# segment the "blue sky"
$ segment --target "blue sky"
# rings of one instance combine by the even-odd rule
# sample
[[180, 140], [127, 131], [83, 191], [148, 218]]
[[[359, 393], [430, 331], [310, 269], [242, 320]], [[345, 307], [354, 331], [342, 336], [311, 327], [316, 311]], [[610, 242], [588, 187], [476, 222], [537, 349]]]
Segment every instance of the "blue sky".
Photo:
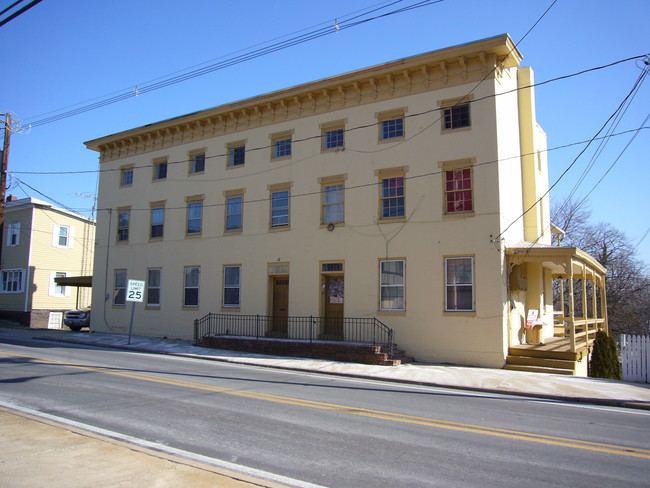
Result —
[[[0, 112], [11, 112], [26, 125], [52, 115], [142, 87], [155, 80], [192, 67], [198, 67], [232, 57], [235, 52], [289, 35], [331, 25], [332, 34], [215, 72], [75, 116], [13, 134], [9, 162], [9, 194], [47, 199], [89, 215], [97, 185], [98, 156], [82, 142], [134, 127], [380, 63], [508, 32], [540, 82], [650, 52], [647, 22], [650, 17], [650, 1], [554, 0], [446, 0], [335, 32], [334, 26], [375, 5], [382, 13], [415, 3], [405, 0], [389, 7], [378, 0], [357, 0], [318, 2], [306, 0], [109, 0], [45, 0], [0, 28], [3, 75], [0, 79]], [[641, 130], [626, 150], [633, 133], [612, 137], [591, 166], [594, 150], [588, 150], [553, 188], [551, 200], [559, 203], [574, 190], [576, 201], [585, 197], [594, 222], [609, 222], [625, 233], [646, 263], [650, 264], [650, 200], [648, 186], [650, 179], [650, 129]], [[547, 134], [549, 149], [591, 139], [627, 95], [642, 70], [633, 61], [537, 87], [537, 120]], [[614, 132], [630, 131], [643, 125], [650, 110], [650, 82], [645, 81]], [[549, 151], [550, 183], [554, 183], [577, 157], [583, 144]], [[520, 43], [523, 37], [552, 3], [552, 8]], [[0, 0], [1, 11], [15, 0]], [[617, 161], [599, 185], [595, 186], [618, 157]], [[28, 173], [70, 172], [66, 174], [32, 174]]]

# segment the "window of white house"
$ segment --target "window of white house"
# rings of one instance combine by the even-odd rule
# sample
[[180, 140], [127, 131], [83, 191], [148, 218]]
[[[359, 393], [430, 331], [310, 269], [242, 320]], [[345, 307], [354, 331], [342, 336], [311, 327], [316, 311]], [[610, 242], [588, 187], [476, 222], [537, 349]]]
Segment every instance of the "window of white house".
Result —
[[405, 311], [405, 260], [382, 260], [380, 263], [380, 311]]
[[230, 167], [241, 166], [245, 164], [245, 158], [246, 154], [245, 143], [240, 142], [238, 143], [232, 143], [227, 146], [228, 158], [228, 166]]
[[183, 307], [199, 307], [199, 295], [200, 273], [200, 267], [185, 267], [184, 272], [184, 286]]
[[472, 257], [454, 257], [445, 259], [446, 292], [445, 311], [474, 311], [474, 302], [473, 263], [474, 261]]
[[66, 286], [57, 284], [56, 282], [56, 278], [66, 277], [68, 275], [64, 272], [55, 272], [50, 274], [50, 291], [49, 296], [60, 297], [68, 296], [69, 294], [68, 290]]
[[120, 169], [120, 186], [128, 186], [133, 184], [134, 178], [134, 171], [133, 166], [127, 166], [129, 167], [124, 167]]
[[443, 128], [447, 130], [470, 127], [471, 123], [470, 116], [470, 103], [462, 103], [449, 106], [443, 109]]
[[190, 153], [190, 163], [189, 172], [190, 174], [201, 173], [205, 172], [205, 162], [206, 158], [205, 156], [205, 152], [201, 151], [202, 152], [196, 152]]
[[147, 292], [146, 303], [147, 307], [154, 307], [156, 308], [160, 307], [161, 287], [161, 274], [162, 270], [159, 268], [151, 268], [147, 270]]
[[187, 206], [187, 216], [186, 235], [199, 235], [202, 231], [202, 216], [203, 200], [195, 200], [193, 201], [188, 201]]
[[153, 180], [161, 180], [167, 178], [167, 167], [168, 165], [167, 160], [158, 160], [154, 161], [153, 168]]
[[113, 301], [113, 305], [118, 306], [124, 306], [126, 303], [127, 269], [118, 269], [114, 271], [114, 284]]
[[344, 222], [345, 217], [344, 212], [344, 183], [333, 183], [331, 184], [324, 184], [322, 187], [322, 222], [323, 224]]
[[129, 238], [130, 216], [130, 209], [118, 209], [117, 232], [117, 242], [127, 242]]
[[52, 246], [60, 248], [74, 248], [74, 228], [70, 226], [65, 226], [54, 224], [53, 227], [52, 242]]
[[242, 229], [243, 221], [243, 196], [241, 193], [237, 194], [237, 192], [226, 193], [226, 205], [225, 228], [226, 232], [240, 231]]
[[151, 209], [151, 219], [150, 238], [162, 238], [164, 234], [164, 222], [165, 210], [164, 206], [157, 206], [152, 208]]
[[7, 246], [10, 247], [19, 245], [20, 241], [20, 222], [14, 222], [7, 225]]
[[2, 286], [1, 293], [22, 293], [24, 288], [24, 274], [23, 269], [8, 269], [6, 270], [2, 270], [1, 274], [2, 276]]
[[234, 266], [228, 265], [230, 266], [224, 266], [224, 273], [223, 277], [224, 281], [223, 300], [223, 306], [236, 308], [240, 307], [240, 290], [241, 270], [241, 266], [238, 265]]
[[272, 191], [271, 196], [271, 227], [281, 227], [289, 225], [289, 190], [282, 190], [280, 191]]

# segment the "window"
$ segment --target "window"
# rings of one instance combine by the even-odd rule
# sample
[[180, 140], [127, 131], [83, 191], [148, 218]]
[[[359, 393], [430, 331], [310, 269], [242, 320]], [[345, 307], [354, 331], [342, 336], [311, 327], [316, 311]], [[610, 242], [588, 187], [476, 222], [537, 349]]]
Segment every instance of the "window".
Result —
[[59, 247], [68, 247], [69, 231], [69, 227], [65, 226], [59, 226], [58, 229], [58, 238], [57, 242]]
[[292, 130], [287, 132], [280, 133], [271, 135], [271, 159], [275, 159], [290, 158], [292, 154]]
[[113, 301], [113, 305], [118, 306], [124, 306], [126, 303], [126, 296], [127, 274], [127, 270], [123, 269], [119, 269], [114, 271], [114, 286]]
[[158, 180], [167, 179], [167, 164], [168, 164], [166, 160], [162, 161], [154, 161], [153, 170], [153, 179]]
[[246, 152], [244, 143], [233, 143], [227, 146], [228, 154], [228, 166], [230, 167], [241, 166], [245, 164], [245, 158]]
[[273, 191], [271, 194], [271, 227], [289, 226], [289, 190], [283, 190], [281, 191]]
[[69, 294], [66, 286], [57, 284], [56, 282], [56, 278], [66, 277], [67, 276], [65, 272], [56, 272], [50, 274], [51, 278], [50, 291], [49, 295], [56, 297], [63, 297]]
[[344, 147], [344, 129], [340, 128], [324, 131], [323, 136], [323, 149], [328, 150], [340, 148]]
[[20, 222], [16, 222], [8, 224], [7, 237], [7, 247], [17, 246], [20, 241]]
[[384, 260], [380, 262], [380, 310], [385, 311], [405, 311], [405, 260]]
[[402, 137], [404, 136], [404, 118], [396, 118], [394, 119], [385, 120], [381, 122], [381, 140], [384, 140]]
[[450, 106], [443, 109], [443, 128], [446, 130], [462, 128], [470, 126], [470, 107], [469, 103], [463, 103]]
[[151, 207], [151, 219], [150, 238], [162, 238], [164, 234], [164, 222], [165, 208], [162, 206]]
[[205, 152], [200, 152], [190, 153], [190, 166], [189, 170], [190, 174], [201, 173], [205, 172]]
[[236, 308], [240, 306], [240, 288], [241, 266], [224, 266], [224, 279], [223, 302], [223, 307], [234, 307]]
[[186, 267], [184, 270], [184, 288], [183, 307], [198, 307], [199, 303], [200, 267]]
[[469, 166], [465, 168], [454, 169], [445, 171], [445, 195], [446, 213], [467, 212], [473, 211], [472, 180], [472, 170]]
[[128, 167], [124, 167], [120, 169], [120, 186], [128, 186], [133, 184], [134, 176], [134, 170], [132, 165]]
[[187, 221], [186, 234], [191, 235], [196, 235], [202, 233], [202, 208], [203, 204], [202, 200], [196, 200], [194, 201], [188, 201], [187, 206]]
[[226, 205], [225, 228], [226, 232], [239, 231], [242, 229], [243, 205], [243, 196], [240, 191], [238, 192], [226, 192]]
[[405, 213], [405, 207], [404, 176], [397, 176], [395, 177], [385, 177], [381, 179], [381, 203], [380, 201], [381, 215], [381, 219], [388, 219], [404, 217]]
[[389, 112], [385, 112], [377, 114], [376, 115], [379, 121], [379, 141], [385, 141], [402, 138], [405, 136], [405, 129], [404, 125], [405, 113], [405, 109], [397, 109]]
[[22, 269], [8, 269], [1, 272], [2, 276], [2, 286], [1, 293], [22, 293], [24, 285], [24, 275]]
[[147, 270], [147, 292], [146, 303], [147, 307], [160, 307], [161, 279], [161, 268], [152, 268]]
[[124, 242], [128, 241], [129, 237], [130, 215], [130, 209], [122, 209], [118, 211], [117, 236], [117, 242]]
[[60, 248], [74, 248], [74, 228], [70, 226], [64, 226], [55, 224], [53, 225], [52, 240], [52, 246]]
[[474, 311], [474, 305], [473, 266], [473, 257], [455, 257], [453, 258], [445, 258], [446, 294], [445, 311]]
[[344, 221], [344, 183], [336, 183], [334, 184], [327, 184], [322, 186], [322, 224], [335, 223], [339, 223]]

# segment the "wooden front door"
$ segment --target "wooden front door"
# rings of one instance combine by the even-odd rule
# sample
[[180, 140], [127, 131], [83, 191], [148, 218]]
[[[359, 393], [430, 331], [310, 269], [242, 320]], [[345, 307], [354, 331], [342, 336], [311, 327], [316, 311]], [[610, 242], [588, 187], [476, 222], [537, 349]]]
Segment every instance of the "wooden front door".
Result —
[[335, 340], [344, 340], [343, 324], [344, 312], [344, 280], [343, 276], [335, 276], [325, 275], [325, 298], [324, 313], [325, 317], [324, 328], [324, 339]]
[[272, 300], [272, 314], [273, 318], [272, 325], [273, 336], [278, 337], [286, 337], [288, 332], [288, 311], [289, 289], [289, 278], [285, 276], [286, 277], [273, 277]]

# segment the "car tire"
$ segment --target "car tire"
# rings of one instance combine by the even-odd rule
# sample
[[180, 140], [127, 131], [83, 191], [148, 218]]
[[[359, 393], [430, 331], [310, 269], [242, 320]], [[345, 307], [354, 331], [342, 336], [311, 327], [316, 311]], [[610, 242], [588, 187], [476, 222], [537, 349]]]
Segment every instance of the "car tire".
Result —
[[68, 328], [71, 330], [76, 332], [81, 330], [82, 326], [76, 325], [68, 325]]

